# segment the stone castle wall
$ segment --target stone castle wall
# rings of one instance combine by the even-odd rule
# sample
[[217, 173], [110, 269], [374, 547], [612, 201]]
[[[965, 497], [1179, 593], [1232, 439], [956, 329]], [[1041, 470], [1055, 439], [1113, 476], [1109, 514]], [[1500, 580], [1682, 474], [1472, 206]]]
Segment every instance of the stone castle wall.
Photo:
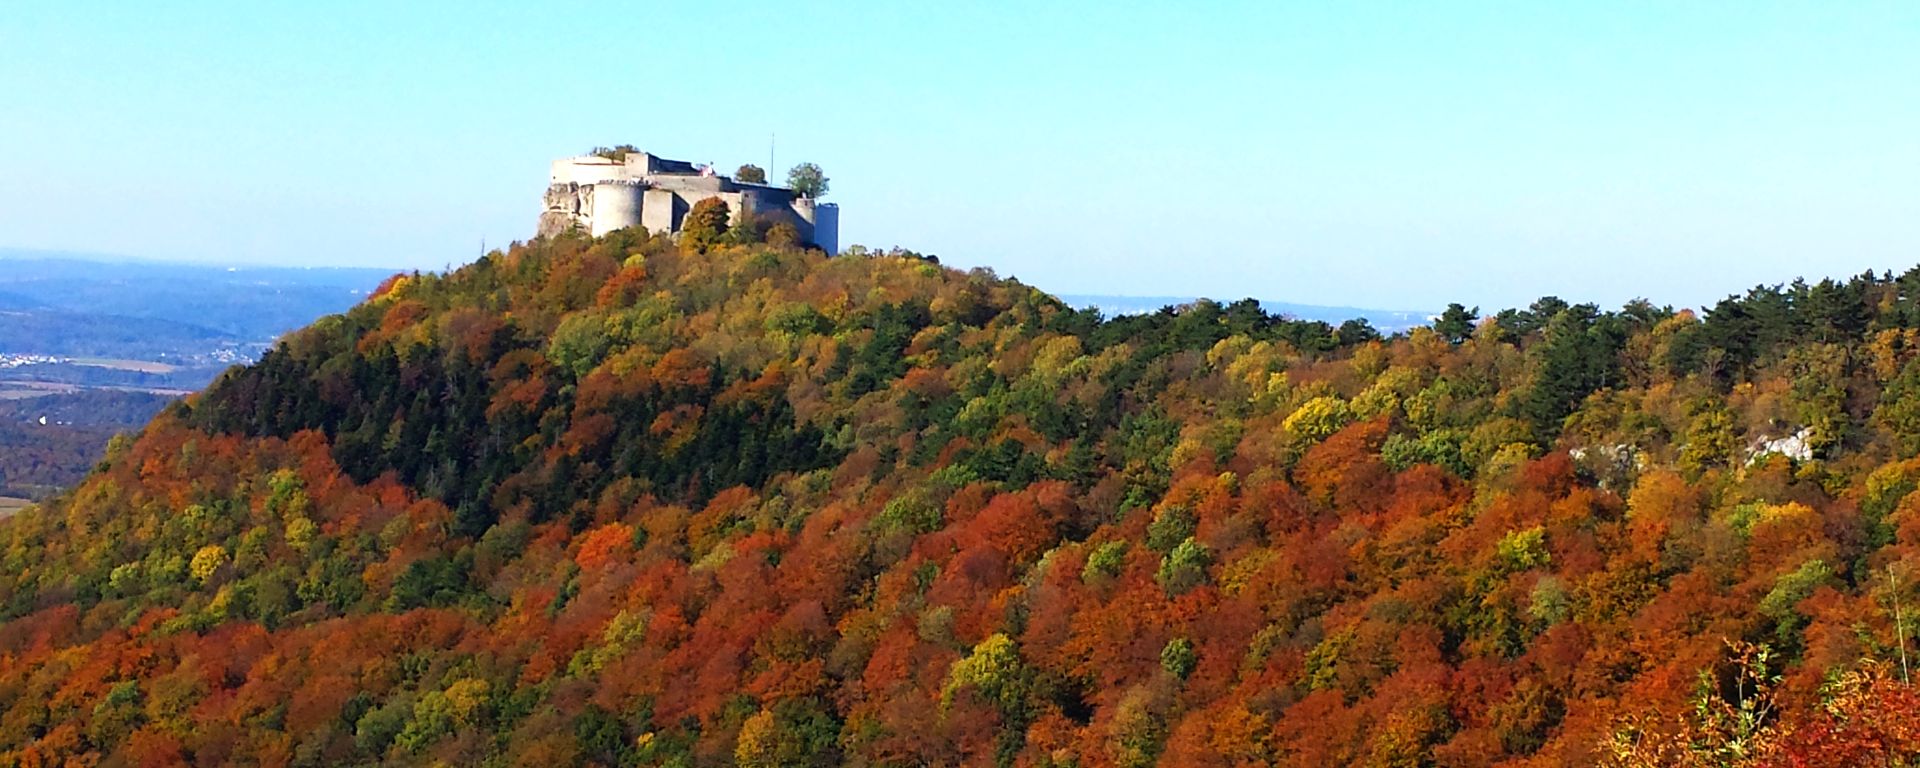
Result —
[[588, 224], [589, 233], [597, 238], [615, 230], [635, 226], [641, 224], [642, 196], [647, 190], [641, 183], [628, 181], [612, 181], [592, 184], [591, 209]]
[[738, 183], [727, 177], [697, 175], [693, 164], [661, 158], [645, 153], [630, 153], [622, 163], [591, 155], [554, 161], [537, 228], [538, 236], [552, 236], [580, 228], [596, 238], [618, 229], [640, 226], [653, 233], [676, 234], [694, 204], [715, 197], [727, 202], [733, 222], [748, 213], [776, 222], [785, 222], [797, 228], [802, 238], [836, 254], [838, 243], [838, 207], [796, 197], [789, 189], [768, 185]]

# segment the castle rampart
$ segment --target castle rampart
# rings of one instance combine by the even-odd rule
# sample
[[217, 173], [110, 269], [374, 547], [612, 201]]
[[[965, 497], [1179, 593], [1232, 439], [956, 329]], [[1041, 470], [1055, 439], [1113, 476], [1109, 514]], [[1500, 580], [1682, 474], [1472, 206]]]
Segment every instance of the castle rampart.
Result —
[[838, 248], [838, 207], [803, 197], [784, 187], [739, 182], [692, 163], [662, 158], [643, 152], [630, 152], [618, 160], [594, 154], [553, 161], [537, 233], [544, 237], [579, 228], [597, 237], [618, 229], [639, 226], [652, 233], [679, 233], [687, 212], [699, 201], [716, 197], [727, 204], [734, 222], [746, 214], [792, 225], [804, 240], [835, 254]]

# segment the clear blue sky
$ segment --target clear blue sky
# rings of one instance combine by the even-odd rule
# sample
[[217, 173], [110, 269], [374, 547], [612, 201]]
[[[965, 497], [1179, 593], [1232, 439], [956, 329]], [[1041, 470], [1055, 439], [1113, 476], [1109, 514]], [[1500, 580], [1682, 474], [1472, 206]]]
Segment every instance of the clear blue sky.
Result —
[[765, 165], [769, 133], [778, 133], [780, 170], [803, 158], [825, 166], [843, 212], [843, 243], [908, 246], [961, 266], [985, 265], [1056, 292], [1241, 297], [1393, 308], [1522, 304], [1544, 293], [1614, 305], [1636, 295], [1689, 306], [1759, 283], [1920, 263], [1920, 3], [1613, 2], [1573, 3], [900, 3], [14, 2], [0, 16], [0, 245], [251, 263], [444, 266], [532, 232], [549, 159], [625, 141], [673, 158]]

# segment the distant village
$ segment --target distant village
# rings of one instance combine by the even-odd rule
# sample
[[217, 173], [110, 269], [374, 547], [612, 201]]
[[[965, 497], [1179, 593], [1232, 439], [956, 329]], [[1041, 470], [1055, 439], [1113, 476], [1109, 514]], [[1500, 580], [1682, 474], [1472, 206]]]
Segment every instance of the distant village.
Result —
[[48, 355], [30, 354], [18, 354], [0, 353], [0, 369], [10, 369], [33, 365], [51, 365], [66, 364], [72, 361], [68, 358]]

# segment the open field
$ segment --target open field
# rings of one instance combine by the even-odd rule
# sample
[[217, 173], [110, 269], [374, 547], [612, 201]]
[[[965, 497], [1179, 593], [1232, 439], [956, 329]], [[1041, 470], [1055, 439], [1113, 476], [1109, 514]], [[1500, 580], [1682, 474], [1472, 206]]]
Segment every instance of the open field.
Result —
[[179, 370], [179, 366], [156, 362], [125, 359], [76, 357], [71, 359], [71, 363], [75, 365], [141, 372], [155, 374], [166, 374]]
[[30, 500], [21, 498], [9, 497], [0, 497], [0, 517], [5, 517], [32, 504]]
[[52, 395], [71, 394], [88, 390], [153, 394], [169, 397], [179, 397], [191, 394], [194, 390], [180, 388], [107, 385], [85, 386], [54, 382], [0, 380], [0, 401], [29, 399]]
[[25, 399], [55, 394], [72, 393], [80, 388], [75, 385], [63, 383], [28, 381], [0, 381], [0, 400]]

